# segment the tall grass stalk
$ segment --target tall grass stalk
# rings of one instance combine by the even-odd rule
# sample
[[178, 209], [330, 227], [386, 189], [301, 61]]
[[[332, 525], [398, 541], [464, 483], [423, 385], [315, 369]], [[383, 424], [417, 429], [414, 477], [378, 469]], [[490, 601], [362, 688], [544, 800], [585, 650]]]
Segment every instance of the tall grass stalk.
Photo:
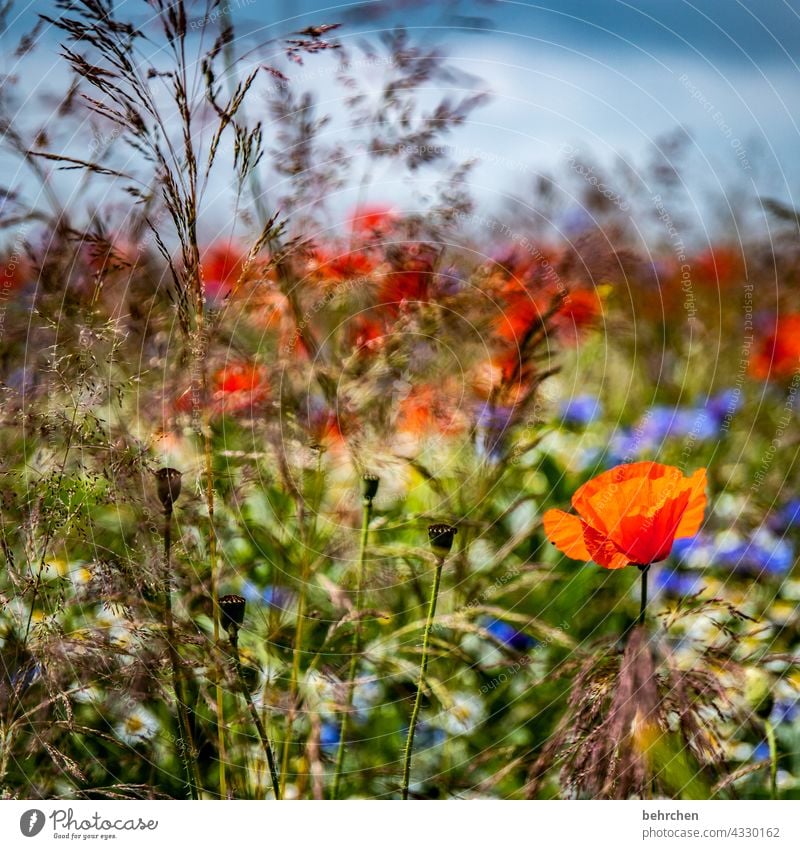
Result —
[[361, 649], [362, 627], [360, 613], [369, 530], [371, 520], [374, 491], [377, 487], [377, 478], [365, 476], [364, 483], [372, 488], [364, 491], [361, 532], [355, 598], [355, 612], [356, 616], [347, 681], [345, 705], [340, 724], [338, 745], [331, 796], [336, 800], [339, 795], [346, 742], [349, 729], [349, 722], [353, 704], [356, 672]]
[[[206, 483], [206, 496], [208, 515], [208, 545], [210, 565], [210, 587], [212, 603], [213, 635], [215, 647], [220, 645], [219, 618], [220, 620], [216, 536], [214, 522], [213, 458], [210, 429], [210, 424], [207, 420], [204, 430], [204, 452]], [[219, 794], [222, 799], [227, 799], [225, 722], [224, 713], [224, 694], [218, 675], [215, 684], [215, 699], [217, 718], [217, 731], [219, 770]], [[201, 367], [202, 368], [203, 396], [207, 398], [207, 365], [204, 357]]]
[[179, 755], [184, 765], [190, 797], [195, 800], [199, 799], [202, 787], [189, 716], [183, 678], [180, 665], [180, 658], [177, 648], [172, 603], [171, 578], [171, 533], [172, 511], [171, 505], [165, 511], [163, 534], [164, 542], [164, 569], [163, 584], [164, 606], [164, 621], [170, 661], [172, 681], [176, 699], [176, 708], [179, 730], [178, 741]]
[[287, 714], [286, 725], [281, 757], [280, 789], [282, 796], [285, 792], [286, 782], [294, 721], [297, 707], [297, 701], [299, 686], [300, 663], [304, 633], [304, 627], [306, 600], [307, 567], [304, 565], [301, 572], [293, 648], [293, 657], [289, 688], [289, 708]]

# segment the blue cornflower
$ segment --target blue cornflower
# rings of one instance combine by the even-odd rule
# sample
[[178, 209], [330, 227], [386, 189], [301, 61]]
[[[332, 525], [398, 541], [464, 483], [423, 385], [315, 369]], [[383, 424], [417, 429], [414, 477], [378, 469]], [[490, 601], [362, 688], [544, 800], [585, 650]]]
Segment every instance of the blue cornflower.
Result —
[[667, 596], [676, 597], [695, 595], [703, 589], [704, 583], [700, 576], [684, 572], [667, 567], [659, 569], [655, 576], [655, 588]]
[[758, 575], [765, 573], [771, 575], [785, 575], [791, 568], [794, 561], [794, 547], [788, 540], [777, 537], [769, 531], [760, 527], [748, 541], [720, 547], [716, 557], [717, 562], [737, 571]]
[[785, 505], [771, 515], [767, 520], [770, 529], [779, 534], [782, 534], [790, 529], [800, 525], [800, 499], [796, 498], [789, 500]]
[[770, 717], [770, 721], [774, 724], [793, 723], [800, 715], [800, 697], [793, 698], [777, 699], [774, 704]]
[[774, 704], [770, 717], [770, 721], [774, 724], [791, 723], [795, 721], [800, 715], [800, 697], [785, 699], [777, 699]]
[[599, 398], [590, 394], [582, 394], [566, 400], [560, 405], [560, 413], [563, 423], [578, 426], [586, 426], [602, 416], [603, 408]]
[[335, 751], [340, 739], [340, 724], [333, 722], [323, 722], [320, 729], [320, 747], [327, 753]]
[[702, 531], [692, 537], [674, 540], [671, 556], [680, 564], [690, 568], [703, 568], [709, 566], [715, 557], [716, 548], [714, 538]]
[[[420, 750], [428, 749], [437, 747], [443, 744], [447, 738], [447, 733], [444, 729], [434, 726], [430, 722], [420, 721], [416, 729], [415, 744]], [[404, 737], [407, 733], [407, 727], [404, 731]]]
[[40, 663], [36, 662], [34, 663], [28, 663], [18, 669], [11, 675], [10, 682], [13, 688], [19, 692], [23, 692], [39, 679], [44, 669]]
[[631, 429], [623, 427], [612, 434], [609, 444], [609, 449], [605, 457], [605, 465], [611, 466], [630, 461], [630, 459], [642, 453], [642, 448], [639, 436]]
[[504, 438], [511, 425], [514, 412], [513, 407], [484, 403], [477, 409], [476, 418], [476, 447], [478, 455], [496, 462], [502, 459]]
[[718, 426], [722, 426], [727, 421], [729, 422], [733, 415], [741, 409], [742, 404], [741, 393], [738, 388], [724, 390], [711, 397], [706, 404], [705, 408], [711, 417], [716, 421]]
[[703, 441], [714, 437], [718, 432], [719, 425], [715, 418], [708, 413], [706, 409], [701, 407], [675, 408], [664, 406], [652, 407], [649, 414], [643, 421], [642, 431], [654, 446], [669, 438], [684, 438], [690, 436], [699, 441]]
[[493, 618], [482, 621], [481, 626], [498, 641], [516, 651], [524, 651], [532, 647], [536, 644], [536, 640], [524, 632], [518, 630], [510, 624], [500, 619]]
[[276, 609], [284, 610], [291, 604], [293, 597], [292, 592], [287, 588], [274, 585], [267, 585], [264, 589], [259, 589], [256, 585], [249, 581], [245, 581], [241, 589], [242, 594], [248, 601], [265, 604]]
[[737, 390], [726, 390], [710, 398], [706, 403], [685, 407], [672, 407], [664, 405], [656, 405], [650, 408], [632, 428], [623, 428], [611, 439], [612, 455], [615, 459], [627, 460], [657, 451], [666, 440], [673, 438], [691, 439], [698, 442], [708, 441], [719, 437], [721, 429], [741, 406], [741, 400]]

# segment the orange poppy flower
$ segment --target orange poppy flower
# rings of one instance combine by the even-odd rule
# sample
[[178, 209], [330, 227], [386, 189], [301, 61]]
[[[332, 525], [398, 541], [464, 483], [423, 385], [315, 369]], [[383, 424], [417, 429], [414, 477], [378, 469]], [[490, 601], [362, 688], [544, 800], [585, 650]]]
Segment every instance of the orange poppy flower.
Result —
[[759, 340], [751, 360], [750, 371], [753, 377], [764, 380], [770, 379], [779, 380], [792, 378], [800, 367], [800, 314], [789, 314], [778, 319], [773, 331]]
[[596, 477], [579, 488], [572, 497], [572, 504], [578, 516], [555, 509], [547, 511], [543, 518], [545, 532], [549, 540], [571, 559], [595, 562], [608, 569], [621, 568], [630, 564], [647, 565], [668, 558], [675, 540], [692, 536], [697, 533], [703, 520], [706, 503], [706, 469], [700, 469], [686, 478], [678, 468], [653, 462], [639, 462], [618, 466]]

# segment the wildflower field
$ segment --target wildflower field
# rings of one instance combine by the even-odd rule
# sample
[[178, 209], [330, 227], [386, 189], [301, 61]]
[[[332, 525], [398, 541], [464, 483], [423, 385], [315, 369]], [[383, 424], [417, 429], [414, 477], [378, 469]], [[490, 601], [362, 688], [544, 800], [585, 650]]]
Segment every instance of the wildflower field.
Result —
[[[63, 799], [654, 799], [791, 799], [800, 797], [800, 512], [798, 211], [743, 179], [711, 199], [701, 227], [686, 194], [694, 156], [690, 138], [679, 129], [642, 160], [601, 163], [567, 145], [559, 167], [489, 201], [470, 178], [476, 162], [458, 155], [458, 135], [478, 118], [491, 93], [435, 44], [393, 25], [356, 38], [328, 12], [317, 26], [286, 28], [244, 51], [224, 2], [59, 0], [9, 52], [0, 93], [0, 135], [7, 168], [0, 181], [0, 797]], [[31, 95], [13, 68], [32, 60], [43, 31], [60, 42], [47, 87]]]

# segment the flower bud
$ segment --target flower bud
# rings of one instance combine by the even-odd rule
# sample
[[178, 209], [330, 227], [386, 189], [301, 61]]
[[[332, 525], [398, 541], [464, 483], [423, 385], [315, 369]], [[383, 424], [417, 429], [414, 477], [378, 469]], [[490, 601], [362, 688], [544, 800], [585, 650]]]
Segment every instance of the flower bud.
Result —
[[743, 692], [745, 699], [752, 711], [762, 718], [768, 718], [774, 705], [774, 696], [772, 690], [773, 682], [769, 674], [760, 669], [753, 667], [748, 667], [745, 672]]
[[157, 488], [158, 496], [164, 509], [168, 513], [172, 511], [173, 505], [180, 495], [182, 485], [181, 472], [173, 468], [164, 467], [156, 471]]
[[435, 524], [428, 527], [428, 532], [430, 543], [435, 553], [440, 556], [446, 555], [451, 551], [454, 537], [457, 532], [456, 528], [450, 525], [444, 524]]
[[220, 597], [218, 602], [220, 613], [220, 623], [225, 630], [229, 633], [233, 632], [237, 633], [243, 624], [246, 605], [246, 599], [240, 595], [231, 594]]
[[362, 478], [362, 494], [365, 501], [372, 501], [376, 496], [378, 489], [380, 480], [378, 476], [373, 474], [364, 474]]

